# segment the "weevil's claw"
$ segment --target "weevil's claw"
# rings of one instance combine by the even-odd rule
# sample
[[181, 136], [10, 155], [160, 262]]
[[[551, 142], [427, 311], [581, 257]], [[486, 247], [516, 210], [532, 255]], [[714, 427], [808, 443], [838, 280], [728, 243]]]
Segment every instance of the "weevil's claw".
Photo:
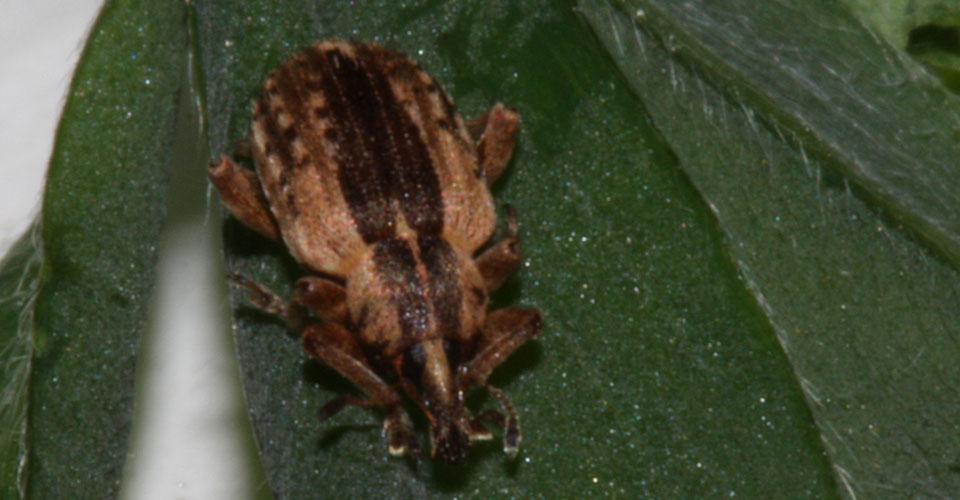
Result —
[[353, 403], [353, 398], [349, 396], [342, 396], [330, 400], [319, 410], [318, 415], [319, 422], [322, 422], [332, 417], [344, 408], [349, 404]]
[[518, 454], [521, 438], [522, 437], [516, 420], [514, 420], [505, 428], [504, 445], [504, 452], [510, 459], [514, 459]]
[[418, 457], [420, 452], [419, 444], [414, 435], [410, 429], [410, 424], [405, 414], [398, 408], [391, 411], [384, 421], [382, 432], [388, 444], [388, 450], [391, 456], [402, 456], [406, 455]]
[[287, 318], [287, 306], [286, 302], [268, 288], [254, 281], [239, 273], [233, 272], [228, 272], [226, 277], [236, 285], [247, 289], [249, 293], [248, 300], [253, 306], [265, 312], [279, 316], [283, 318]]
[[[476, 441], [485, 441], [490, 440], [494, 437], [492, 433], [483, 423], [483, 421], [490, 421], [490, 419], [485, 417], [483, 413], [471, 420], [470, 437], [471, 442]], [[492, 409], [487, 411], [499, 414]]]

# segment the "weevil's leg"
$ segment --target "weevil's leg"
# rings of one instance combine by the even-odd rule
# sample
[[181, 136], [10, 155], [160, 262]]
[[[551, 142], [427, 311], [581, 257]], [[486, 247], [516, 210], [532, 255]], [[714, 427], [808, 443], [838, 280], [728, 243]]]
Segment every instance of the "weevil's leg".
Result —
[[524, 308], [513, 308], [495, 311], [488, 316], [480, 339], [478, 355], [460, 368], [458, 375], [458, 388], [465, 394], [473, 387], [483, 385], [493, 397], [497, 399], [507, 416], [495, 411], [483, 412], [474, 419], [473, 427], [483, 428], [479, 421], [484, 420], [504, 426], [504, 451], [511, 458], [516, 455], [521, 438], [517, 416], [514, 407], [502, 392], [486, 383], [488, 376], [496, 367], [519, 347], [539, 333], [542, 325], [539, 312], [534, 309]]
[[492, 185], [500, 176], [509, 162], [515, 145], [517, 128], [520, 120], [519, 114], [515, 110], [508, 108], [501, 103], [497, 103], [487, 112], [471, 120], [467, 124], [468, 130], [475, 140], [479, 166], [484, 170], [487, 184]]
[[382, 433], [388, 444], [388, 452], [393, 456], [403, 456], [405, 455], [418, 456], [420, 452], [419, 444], [411, 430], [412, 426], [406, 414], [399, 404], [388, 408], [388, 414], [384, 421], [382, 429]]
[[506, 396], [498, 389], [486, 384], [485, 388], [497, 400], [507, 416], [496, 410], [486, 410], [477, 415], [471, 422], [471, 426], [486, 431], [485, 435], [470, 436], [475, 440], [487, 440], [492, 438], [492, 434], [484, 427], [484, 422], [504, 428], [504, 451], [511, 459], [516, 455], [522, 437], [519, 427], [519, 421], [515, 409]]
[[303, 308], [310, 309], [326, 320], [342, 323], [346, 320], [345, 290], [342, 285], [318, 276], [308, 276], [297, 281], [291, 302], [286, 302], [270, 289], [238, 273], [230, 272], [227, 277], [236, 284], [245, 288], [250, 292], [248, 299], [253, 306], [265, 312], [281, 317], [290, 329], [296, 331], [302, 328], [305, 317]]
[[249, 170], [239, 167], [228, 156], [221, 156], [219, 160], [211, 163], [208, 168], [208, 174], [212, 182], [220, 193], [223, 201], [233, 215], [245, 225], [269, 238], [276, 240], [280, 240], [280, 233], [277, 224], [272, 215], [258, 179], [255, 173]]
[[507, 229], [500, 241], [481, 253], [476, 259], [477, 266], [484, 280], [488, 293], [498, 289], [519, 264], [522, 259], [517, 232], [518, 227], [516, 211], [509, 205], [505, 207], [507, 218]]
[[[419, 444], [411, 430], [412, 426], [408, 418], [399, 404], [387, 405], [387, 415], [383, 422], [382, 433], [388, 444], [388, 451], [393, 456], [402, 456], [408, 454], [415, 456], [419, 455]], [[347, 406], [351, 405], [365, 408], [385, 405], [376, 399], [362, 399], [351, 396], [341, 396], [327, 402], [318, 413], [319, 419], [322, 422], [330, 418]]]
[[514, 407], [505, 394], [486, 383], [485, 388], [499, 402], [502, 409], [506, 415], [505, 419], [502, 413], [496, 412], [487, 412], [483, 415], [489, 416], [496, 415], [493, 420], [504, 428], [504, 452], [511, 458], [515, 457], [519, 449], [520, 442], [522, 438], [520, 431], [518, 418]]
[[308, 276], [299, 279], [296, 283], [295, 288], [291, 302], [301, 305], [311, 310], [327, 321], [343, 324], [347, 322], [346, 292], [344, 286], [331, 280], [317, 276]]
[[388, 412], [382, 429], [388, 444], [390, 455], [399, 456], [409, 453], [416, 454], [418, 450], [418, 444], [411, 430], [411, 426], [401, 406], [397, 392], [379, 377], [365, 359], [358, 343], [351, 333], [341, 325], [330, 321], [319, 324], [313, 324], [304, 329], [302, 336], [302, 343], [307, 352], [335, 370], [371, 397], [365, 400], [351, 397], [337, 398], [327, 403], [321, 413], [321, 418], [327, 418], [349, 404], [365, 407], [381, 406]]
[[495, 368], [519, 347], [540, 333], [542, 324], [539, 311], [529, 308], [511, 308], [494, 311], [488, 315], [478, 345], [477, 354], [465, 364], [461, 365], [458, 374], [458, 387], [465, 394], [473, 387], [484, 385], [491, 372]]
[[318, 413], [318, 419], [322, 422], [334, 416], [347, 406], [356, 406], [366, 408], [366, 407], [375, 406], [371, 401], [350, 396], [341, 396], [332, 399], [325, 403]]
[[247, 298], [251, 305], [260, 310], [279, 317], [283, 319], [288, 329], [292, 331], [302, 330], [305, 319], [305, 312], [302, 305], [296, 301], [287, 302], [271, 290], [239, 273], [229, 272], [226, 277], [235, 284], [247, 289], [249, 293]]
[[[491, 440], [494, 436], [484, 423], [485, 422], [491, 422], [497, 425], [502, 425], [503, 417], [499, 413], [494, 410], [486, 410], [473, 417], [470, 421], [470, 437], [471, 441], [484, 441]], [[495, 414], [501, 417], [498, 421], [495, 416], [491, 416], [491, 414]]]
[[489, 409], [481, 412], [474, 417], [474, 422], [478, 423], [482, 426], [484, 422], [493, 424], [499, 427], [504, 427], [506, 423], [506, 418], [500, 411]]
[[233, 272], [227, 272], [227, 278], [235, 284], [245, 288], [249, 291], [248, 300], [253, 306], [267, 313], [279, 316], [289, 322], [287, 303], [270, 289], [254, 281], [239, 273]]

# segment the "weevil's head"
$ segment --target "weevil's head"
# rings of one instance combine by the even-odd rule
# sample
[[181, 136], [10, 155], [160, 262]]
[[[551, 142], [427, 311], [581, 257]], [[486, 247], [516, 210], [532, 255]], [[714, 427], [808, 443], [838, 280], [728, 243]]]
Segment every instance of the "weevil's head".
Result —
[[418, 380], [417, 389], [409, 389], [412, 397], [417, 400], [429, 420], [430, 426], [431, 456], [437, 456], [449, 464], [459, 464], [464, 462], [473, 441], [489, 439], [493, 436], [471, 415], [464, 402], [464, 388], [460, 383], [458, 373], [457, 343], [447, 340], [434, 340], [419, 343], [413, 346], [404, 357], [407, 362], [404, 366], [416, 366], [416, 370], [406, 373], [411, 380]]
[[492, 440], [492, 433], [472, 417], [467, 409], [460, 403], [444, 408], [438, 408], [429, 414], [431, 421], [431, 456], [436, 456], [448, 463], [454, 465], [462, 464], [466, 458], [473, 441]]
[[478, 434], [479, 425], [475, 423], [464, 403], [464, 394], [456, 379], [457, 364], [456, 343], [446, 340], [433, 340], [416, 344], [409, 349], [404, 357], [405, 376], [412, 381], [416, 381], [416, 388], [408, 388], [409, 395], [418, 402], [429, 421], [430, 427], [431, 456], [437, 456], [449, 464], [461, 464], [466, 458], [472, 441], [484, 438]]
[[454, 465], [463, 463], [467, 456], [472, 440], [469, 417], [463, 407], [452, 406], [447, 408], [438, 408], [430, 414], [431, 418], [431, 456], [436, 456], [448, 463]]

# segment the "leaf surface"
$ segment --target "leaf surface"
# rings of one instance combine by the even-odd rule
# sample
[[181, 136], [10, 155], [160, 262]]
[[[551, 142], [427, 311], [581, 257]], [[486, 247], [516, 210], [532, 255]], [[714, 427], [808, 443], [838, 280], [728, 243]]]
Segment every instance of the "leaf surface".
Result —
[[781, 346], [802, 389], [842, 492], [849, 498], [948, 497], [960, 489], [955, 463], [960, 452], [957, 421], [958, 341], [960, 298], [955, 243], [958, 239], [957, 161], [958, 101], [914, 61], [876, 37], [839, 5], [799, 2], [754, 3], [747, 7], [731, 2], [634, 2], [583, 2], [585, 15], [616, 60], [689, 178], [717, 218], [730, 257]]

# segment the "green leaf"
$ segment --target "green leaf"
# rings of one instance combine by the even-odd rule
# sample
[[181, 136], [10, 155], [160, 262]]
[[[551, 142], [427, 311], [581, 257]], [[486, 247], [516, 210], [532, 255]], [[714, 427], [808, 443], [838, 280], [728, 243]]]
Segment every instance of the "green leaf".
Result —
[[0, 264], [0, 357], [3, 361], [2, 384], [0, 388], [0, 491], [4, 498], [17, 498], [22, 488], [22, 461], [26, 454], [28, 384], [30, 375], [31, 339], [33, 320], [33, 303], [36, 296], [41, 264], [37, 229], [35, 225], [29, 229], [11, 249]]
[[[217, 2], [194, 3], [211, 150], [229, 153], [249, 128], [250, 104], [267, 72], [293, 52], [321, 37], [371, 39], [416, 55], [472, 117], [499, 99], [518, 108], [525, 121], [515, 160], [495, 194], [520, 209], [527, 264], [496, 298], [497, 305], [536, 305], [545, 317], [545, 332], [498, 369], [492, 380], [514, 400], [523, 421], [524, 449], [513, 463], [492, 443], [478, 448], [462, 468], [387, 458], [376, 412], [351, 409], [320, 425], [315, 412], [328, 398], [353, 391], [349, 384], [301, 352], [295, 333], [247, 307], [238, 291], [235, 327], [248, 404], [271, 488], [278, 498], [351, 497], [612, 497], [881, 498], [948, 496], [960, 489], [957, 408], [958, 245], [956, 100], [899, 49], [886, 45], [837, 4], [801, 2], [580, 2], [579, 7], [545, 0], [504, 3], [441, 2]], [[39, 238], [24, 237], [0, 271], [0, 353], [4, 358], [0, 486], [5, 496], [61, 498], [114, 496], [126, 452], [132, 402], [132, 369], [150, 288], [166, 183], [163, 167], [172, 156], [177, 96], [182, 84], [186, 38], [182, 4], [116, 1], [103, 11], [77, 71], [52, 162]], [[228, 219], [226, 227], [229, 265], [284, 293], [303, 271], [282, 250]], [[872, 26], [902, 26], [876, 14]]]
[[116, 496], [126, 453], [133, 408], [134, 363], [152, 284], [157, 238], [164, 213], [167, 167], [172, 155], [178, 99], [186, 56], [185, 8], [181, 3], [120, 0], [108, 4], [93, 27], [76, 72], [55, 140], [39, 227], [21, 240], [0, 271], [0, 319], [2, 323], [3, 389], [0, 488], [3, 498], [110, 498]]
[[[494, 194], [519, 209], [526, 263], [496, 298], [498, 306], [533, 305], [542, 311], [546, 330], [496, 371], [492, 383], [502, 387], [518, 408], [524, 432], [524, 446], [516, 462], [504, 457], [496, 442], [476, 447], [467, 465], [452, 469], [427, 458], [419, 462], [389, 458], [380, 435], [381, 415], [372, 410], [348, 409], [320, 425], [316, 412], [329, 398], [354, 391], [347, 382], [303, 353], [294, 331], [248, 307], [243, 290], [235, 291], [235, 329], [246, 396], [266, 472], [276, 498], [410, 498], [582, 498], [591, 496], [669, 498], [836, 498], [836, 479], [799, 381], [775, 334], [779, 332], [746, 288], [729, 256], [731, 240], [718, 229], [715, 215], [677, 166], [677, 158], [646, 118], [644, 106], [570, 4], [545, 1], [508, 2], [432, 2], [398, 5], [394, 2], [204, 2], [196, 5], [211, 151], [228, 154], [247, 133], [252, 101], [267, 73], [287, 56], [319, 38], [371, 39], [414, 55], [450, 92], [465, 115], [472, 116], [499, 100], [516, 107], [524, 119], [515, 160]], [[225, 232], [229, 266], [285, 295], [302, 271], [284, 250], [228, 219]]]
[[906, 49], [908, 53], [924, 63], [927, 67], [939, 77], [945, 86], [955, 93], [960, 93], [960, 4], [952, 0], [900, 0], [881, 2], [866, 0], [844, 0], [844, 2], [862, 22], [885, 38], [890, 45]]
[[583, 2], [583, 12], [622, 70], [692, 182], [712, 210], [725, 237], [728, 254], [775, 334], [802, 388], [841, 491], [850, 498], [948, 498], [960, 490], [957, 392], [960, 312], [958, 185], [958, 101], [901, 51], [886, 45], [836, 4], [801, 2], [755, 2], [746, 9], [731, 2], [636, 1], [619, 3]]
[[843, 0], [839, 3], [845, 4], [862, 22], [885, 38], [890, 45], [901, 48], [906, 48], [911, 44], [912, 32], [921, 26], [934, 25], [945, 27], [957, 25], [960, 21], [960, 11], [956, 2], [949, 0], [890, 0], [883, 2], [876, 2], [869, 0]]

